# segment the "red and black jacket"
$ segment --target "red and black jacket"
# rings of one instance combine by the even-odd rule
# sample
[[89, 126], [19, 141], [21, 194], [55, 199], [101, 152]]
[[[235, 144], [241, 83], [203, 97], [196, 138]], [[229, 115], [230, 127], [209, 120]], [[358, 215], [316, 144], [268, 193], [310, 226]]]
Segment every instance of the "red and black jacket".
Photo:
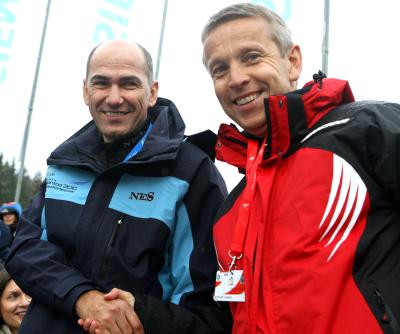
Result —
[[[351, 334], [400, 333], [400, 105], [383, 102], [355, 102], [348, 82], [335, 79], [323, 79], [283, 96], [272, 96], [265, 100], [268, 129], [264, 158], [257, 171], [257, 184], [242, 258], [238, 263], [239, 268], [244, 269], [246, 302], [231, 304], [234, 321], [233, 333], [306, 334], [314, 333]], [[215, 243], [221, 268], [226, 271], [231, 261], [229, 253], [233, 231], [246, 182], [245, 177], [231, 193], [221, 209], [214, 230]], [[217, 147], [217, 158], [245, 170], [248, 141], [255, 139], [245, 135], [232, 126], [221, 125]]]

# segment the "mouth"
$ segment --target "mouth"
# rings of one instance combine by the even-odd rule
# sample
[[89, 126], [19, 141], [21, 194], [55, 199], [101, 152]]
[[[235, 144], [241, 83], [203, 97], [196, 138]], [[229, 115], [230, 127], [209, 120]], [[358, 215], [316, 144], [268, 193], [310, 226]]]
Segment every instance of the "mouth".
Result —
[[253, 101], [261, 95], [261, 92], [257, 92], [240, 98], [235, 99], [234, 102], [236, 104], [240, 106], [247, 104]]
[[22, 311], [20, 312], [15, 313], [18, 314], [16, 315], [22, 318], [25, 316], [26, 312], [27, 311]]
[[127, 114], [129, 112], [113, 111], [103, 111], [103, 113], [107, 116], [122, 116]]

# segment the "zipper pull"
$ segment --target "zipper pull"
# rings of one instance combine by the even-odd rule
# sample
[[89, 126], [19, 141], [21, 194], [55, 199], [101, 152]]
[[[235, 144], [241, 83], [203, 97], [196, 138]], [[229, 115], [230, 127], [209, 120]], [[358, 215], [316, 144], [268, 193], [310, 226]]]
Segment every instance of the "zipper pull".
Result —
[[116, 244], [115, 243], [117, 232], [120, 226], [121, 226], [123, 222], [120, 218], [117, 222], [116, 228], [115, 226], [112, 236], [111, 237], [110, 247], [111, 245], [112, 247]]
[[375, 289], [374, 292], [378, 305], [380, 305], [382, 310], [383, 310], [383, 314], [381, 317], [382, 322], [389, 323], [390, 321], [390, 319], [387, 310], [387, 306], [379, 290]]

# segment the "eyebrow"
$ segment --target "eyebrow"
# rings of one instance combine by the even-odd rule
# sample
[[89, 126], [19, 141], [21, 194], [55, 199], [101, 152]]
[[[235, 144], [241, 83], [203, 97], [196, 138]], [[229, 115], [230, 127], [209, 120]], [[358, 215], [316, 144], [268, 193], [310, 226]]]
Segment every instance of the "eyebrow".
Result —
[[131, 76], [125, 76], [121, 78], [120, 78], [119, 82], [122, 83], [132, 83], [132, 81], [135, 85], [139, 86], [143, 85], [143, 83], [141, 79], [138, 77], [133, 75]]
[[109, 80], [109, 78], [105, 76], [101, 75], [95, 75], [91, 77], [90, 78], [89, 82], [91, 83], [98, 80], [107, 80], [105, 81]]
[[13, 296], [20, 295], [21, 292], [18, 290], [12, 290], [10, 291], [9, 291], [7, 296]]
[[239, 47], [240, 54], [245, 54], [249, 52], [255, 51], [262, 52], [264, 51], [264, 48], [260, 47], [261, 46], [254, 44], [256, 45], [244, 46]]
[[[239, 55], [241, 55], [245, 54], [249, 52], [255, 51], [260, 52], [265, 52], [265, 50], [263, 50], [263, 48], [256, 44], [252, 44], [250, 45], [240, 46], [238, 49]], [[222, 63], [222, 64], [226, 63], [226, 62], [223, 57], [217, 56], [208, 63], [206, 62], [205, 64], [207, 69], [209, 69], [216, 64], [218, 64]]]
[[[118, 82], [123, 84], [126, 83], [134, 83], [134, 84], [139, 86], [143, 85], [143, 84], [142, 80], [139, 77], [132, 75], [128, 76], [124, 76], [120, 78], [119, 78]], [[110, 81], [110, 77], [98, 74], [90, 78], [90, 83], [92, 83], [98, 80], [103, 81]]]

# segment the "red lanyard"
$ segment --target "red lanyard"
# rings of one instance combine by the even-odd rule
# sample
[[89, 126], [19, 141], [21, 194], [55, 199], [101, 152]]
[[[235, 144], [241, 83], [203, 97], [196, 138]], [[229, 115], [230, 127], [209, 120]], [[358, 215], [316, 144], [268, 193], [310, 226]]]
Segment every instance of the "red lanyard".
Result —
[[248, 140], [246, 169], [246, 186], [244, 190], [241, 204], [239, 210], [238, 217], [236, 222], [233, 236], [231, 246], [229, 251], [229, 255], [232, 259], [229, 270], [235, 265], [235, 261], [242, 257], [244, 242], [249, 223], [251, 207], [252, 202], [255, 194], [257, 177], [257, 169], [262, 160], [266, 141], [265, 138], [259, 150], [258, 148], [259, 142], [254, 140]]

